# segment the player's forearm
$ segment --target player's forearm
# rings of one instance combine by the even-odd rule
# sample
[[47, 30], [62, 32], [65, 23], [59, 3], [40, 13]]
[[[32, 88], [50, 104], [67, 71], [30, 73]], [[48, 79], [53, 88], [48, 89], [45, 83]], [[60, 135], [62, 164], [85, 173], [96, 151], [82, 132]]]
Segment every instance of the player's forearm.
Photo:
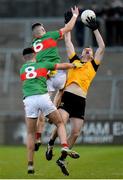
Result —
[[73, 44], [71, 40], [71, 33], [69, 32], [67, 33], [65, 33], [65, 41], [66, 49], [68, 57], [70, 57], [72, 53], [76, 52], [75, 51]]
[[67, 32], [68, 33], [65, 33], [64, 37], [66, 45], [68, 43], [66, 42], [71, 42], [71, 32]]
[[100, 49], [101, 48], [102, 50], [105, 49], [105, 45], [101, 35], [98, 29], [94, 31], [94, 34], [96, 38], [97, 43]]
[[94, 32], [96, 39], [96, 40], [98, 44], [98, 48], [95, 54], [95, 59], [99, 60], [97, 61], [102, 61], [104, 54], [105, 49], [105, 45], [100, 33], [98, 30], [95, 30]]
[[65, 23], [65, 27], [61, 29], [63, 34], [64, 34], [72, 30], [74, 26], [76, 21], [79, 14], [79, 11], [77, 7], [75, 5], [74, 10], [72, 7], [71, 9], [73, 16], [72, 17], [66, 25]]
[[71, 63], [60, 63], [62, 64], [57, 64], [56, 67], [57, 71], [58, 69], [61, 70], [65, 70], [70, 69], [75, 67], [75, 65]]
[[72, 30], [74, 26], [78, 16], [75, 14], [74, 13], [70, 21], [66, 24], [65, 28], [65, 32], [68, 32]]

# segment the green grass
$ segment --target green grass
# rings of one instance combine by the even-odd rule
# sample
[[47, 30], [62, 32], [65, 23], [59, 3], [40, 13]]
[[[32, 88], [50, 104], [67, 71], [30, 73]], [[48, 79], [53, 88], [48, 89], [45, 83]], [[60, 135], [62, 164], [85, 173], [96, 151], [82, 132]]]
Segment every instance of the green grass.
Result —
[[0, 179], [68, 179], [119, 179], [123, 179], [123, 146], [75, 146], [75, 150], [79, 152], [81, 157], [80, 158], [75, 160], [68, 157], [67, 162], [68, 160], [68, 166], [70, 173], [70, 175], [66, 177], [61, 172], [59, 168], [55, 163], [59, 155], [59, 151], [60, 149], [59, 147], [55, 147], [54, 151], [55, 155], [52, 161], [47, 161], [45, 158], [45, 153], [46, 147], [41, 147], [39, 151], [35, 154], [35, 175], [27, 175], [26, 149], [25, 147], [7, 146], [0, 146]]

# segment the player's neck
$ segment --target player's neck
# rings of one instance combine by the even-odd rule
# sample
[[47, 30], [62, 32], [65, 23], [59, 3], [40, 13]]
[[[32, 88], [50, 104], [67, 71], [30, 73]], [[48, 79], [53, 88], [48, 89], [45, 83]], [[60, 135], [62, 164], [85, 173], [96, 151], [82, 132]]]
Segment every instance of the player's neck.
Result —
[[45, 34], [47, 33], [45, 32], [43, 32], [43, 33], [39, 35], [35, 35], [34, 38], [37, 38], [35, 39], [40, 38]]
[[27, 62], [36, 62], [36, 60], [34, 59], [29, 59], [31, 60], [27, 60]]

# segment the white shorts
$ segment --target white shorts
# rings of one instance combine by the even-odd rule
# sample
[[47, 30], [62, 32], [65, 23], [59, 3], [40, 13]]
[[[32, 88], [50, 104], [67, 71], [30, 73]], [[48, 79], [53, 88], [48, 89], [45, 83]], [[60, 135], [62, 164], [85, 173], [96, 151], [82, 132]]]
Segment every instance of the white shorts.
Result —
[[46, 116], [56, 110], [56, 108], [52, 102], [48, 93], [47, 94], [39, 95], [35, 95], [26, 97], [23, 101], [24, 104], [26, 117], [31, 118], [37, 118], [39, 114], [39, 112], [40, 110], [42, 114], [43, 113], [44, 116]]
[[58, 70], [57, 74], [56, 75], [52, 77], [47, 80], [47, 84], [48, 92], [56, 91], [64, 88], [64, 86], [66, 82], [66, 71], [62, 70]]

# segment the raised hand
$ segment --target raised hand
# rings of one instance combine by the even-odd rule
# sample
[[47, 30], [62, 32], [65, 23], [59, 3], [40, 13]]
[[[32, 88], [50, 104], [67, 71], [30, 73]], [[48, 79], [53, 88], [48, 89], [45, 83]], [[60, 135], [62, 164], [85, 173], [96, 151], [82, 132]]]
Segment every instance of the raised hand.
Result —
[[74, 6], [74, 8], [71, 8], [72, 13], [74, 16], [75, 14], [77, 18], [79, 14], [79, 10], [78, 7]]
[[87, 22], [86, 26], [87, 26], [91, 29], [93, 30], [91, 31], [96, 31], [94, 30], [98, 29], [98, 27], [97, 23], [96, 18], [91, 17], [87, 17], [86, 22]]

